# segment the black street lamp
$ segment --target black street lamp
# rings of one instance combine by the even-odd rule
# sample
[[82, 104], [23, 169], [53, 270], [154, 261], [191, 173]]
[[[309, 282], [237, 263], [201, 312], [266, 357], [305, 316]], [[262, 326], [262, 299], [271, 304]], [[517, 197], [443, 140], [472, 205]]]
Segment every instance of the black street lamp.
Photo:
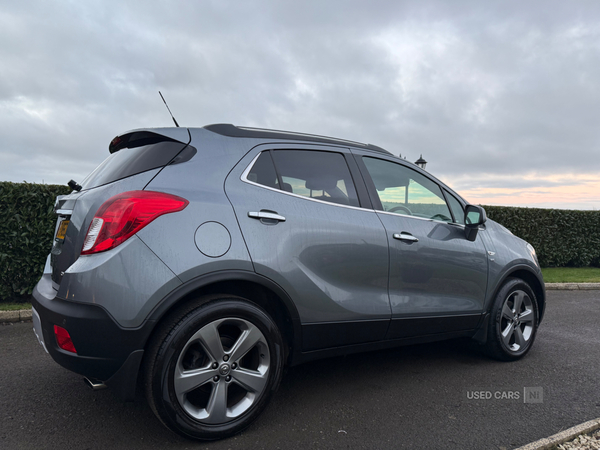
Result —
[[422, 153], [420, 157], [416, 162], [415, 160], [415, 164], [421, 168], [421, 169], [425, 169], [427, 162], [427, 161], [423, 159], [422, 155]]

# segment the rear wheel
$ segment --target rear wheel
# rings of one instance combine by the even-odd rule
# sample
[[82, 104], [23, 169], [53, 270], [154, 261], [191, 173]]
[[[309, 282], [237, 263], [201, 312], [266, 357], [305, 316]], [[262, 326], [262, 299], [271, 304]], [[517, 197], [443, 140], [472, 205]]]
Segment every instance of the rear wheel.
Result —
[[534, 292], [525, 281], [515, 278], [510, 278], [503, 285], [497, 295], [492, 308], [488, 333], [488, 338], [485, 349], [488, 354], [497, 360], [508, 361], [516, 360], [522, 357], [530, 350], [536, 335], [538, 323], [538, 306]]
[[260, 414], [277, 388], [281, 378], [283, 361], [282, 340], [276, 325], [268, 315], [256, 305], [240, 298], [222, 298], [205, 303], [201, 300], [176, 314], [160, 329], [151, 346], [145, 369], [147, 398], [154, 412], [167, 427], [184, 436], [199, 439], [218, 439], [230, 436], [243, 430]]

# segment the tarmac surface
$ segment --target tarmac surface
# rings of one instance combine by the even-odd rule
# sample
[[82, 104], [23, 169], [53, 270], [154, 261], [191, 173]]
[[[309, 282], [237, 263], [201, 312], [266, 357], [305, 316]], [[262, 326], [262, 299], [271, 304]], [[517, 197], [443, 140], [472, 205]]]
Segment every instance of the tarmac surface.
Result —
[[477, 344], [468, 340], [458, 340], [336, 358], [310, 363], [287, 370], [279, 391], [263, 415], [244, 433], [224, 441], [198, 443], [181, 438], [164, 428], [154, 416], [141, 394], [135, 403], [122, 403], [108, 390], [94, 392], [84, 385], [81, 377], [62, 368], [47, 355], [34, 336], [30, 322], [0, 325], [0, 449], [34, 448], [39, 449], [195, 449], [382, 448], [433, 449], [513, 449], [590, 420], [600, 417], [600, 290], [548, 291], [547, 312], [532, 350], [524, 359], [511, 363], [496, 362], [480, 354]]

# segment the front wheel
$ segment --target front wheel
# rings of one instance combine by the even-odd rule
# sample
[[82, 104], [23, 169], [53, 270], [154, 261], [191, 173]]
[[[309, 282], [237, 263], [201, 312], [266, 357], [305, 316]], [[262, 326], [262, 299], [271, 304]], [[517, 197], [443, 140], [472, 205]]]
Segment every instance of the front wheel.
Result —
[[538, 306], [534, 292], [525, 281], [515, 278], [510, 278], [503, 284], [496, 297], [491, 311], [487, 342], [485, 348], [486, 352], [495, 359], [506, 361], [512, 361], [521, 358], [530, 350], [536, 335], [538, 323]]
[[240, 298], [216, 299], [207, 303], [200, 301], [187, 307], [167, 321], [159, 331], [151, 346], [145, 369], [146, 381], [146, 393], [150, 406], [161, 421], [169, 428], [177, 433], [187, 437], [210, 440], [228, 437], [243, 430], [260, 414], [277, 388], [281, 379], [283, 361], [282, 340], [278, 328], [268, 314], [256, 305]]

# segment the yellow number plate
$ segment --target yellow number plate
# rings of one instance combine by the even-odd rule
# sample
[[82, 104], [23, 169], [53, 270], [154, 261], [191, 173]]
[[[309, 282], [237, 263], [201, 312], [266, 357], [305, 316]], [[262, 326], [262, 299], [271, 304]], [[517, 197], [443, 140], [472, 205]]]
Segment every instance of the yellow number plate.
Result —
[[70, 222], [69, 220], [63, 220], [60, 225], [57, 232], [56, 239], [63, 240], [64, 240], [67, 228]]

